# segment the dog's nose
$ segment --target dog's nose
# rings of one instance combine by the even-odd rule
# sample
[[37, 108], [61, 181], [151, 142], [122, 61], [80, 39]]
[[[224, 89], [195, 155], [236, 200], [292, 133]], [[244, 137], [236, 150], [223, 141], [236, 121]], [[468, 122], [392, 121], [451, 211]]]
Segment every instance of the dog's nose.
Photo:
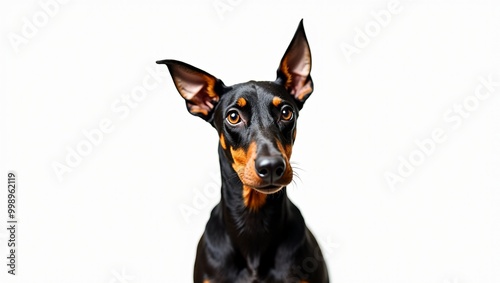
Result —
[[271, 183], [277, 180], [282, 177], [285, 171], [286, 167], [285, 161], [282, 156], [276, 155], [278, 156], [262, 156], [257, 158], [255, 162], [255, 166], [257, 174], [262, 180], [266, 182]]

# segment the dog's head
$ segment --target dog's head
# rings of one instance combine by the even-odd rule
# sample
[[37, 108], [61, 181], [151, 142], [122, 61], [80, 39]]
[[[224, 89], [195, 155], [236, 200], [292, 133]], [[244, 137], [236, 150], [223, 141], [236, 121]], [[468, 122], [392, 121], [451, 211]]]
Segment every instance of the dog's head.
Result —
[[299, 111], [313, 90], [313, 83], [310, 75], [311, 67], [311, 54], [303, 26], [302, 20], [280, 63], [275, 81], [251, 81], [226, 87], [221, 80], [200, 69], [179, 61], [171, 60], [163, 60], [156, 63], [167, 65], [177, 90], [185, 100], [189, 112], [204, 119], [217, 129], [220, 139], [220, 147], [243, 185], [246, 206], [256, 201], [253, 205], [257, 206], [264, 200], [266, 194], [275, 193], [292, 181], [293, 173], [290, 160], [296, 133], [296, 124]]

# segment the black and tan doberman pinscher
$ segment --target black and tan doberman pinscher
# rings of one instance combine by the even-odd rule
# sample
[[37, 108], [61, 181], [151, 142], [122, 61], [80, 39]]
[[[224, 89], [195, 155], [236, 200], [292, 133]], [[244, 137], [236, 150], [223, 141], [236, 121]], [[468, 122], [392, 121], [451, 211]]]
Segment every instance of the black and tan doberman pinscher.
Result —
[[290, 159], [296, 134], [296, 125], [300, 110], [314, 89], [311, 77], [311, 53], [301, 21], [297, 30], [279, 66], [276, 81], [251, 81], [231, 86], [227, 86], [220, 80], [206, 72], [185, 63], [173, 60], [161, 60], [156, 63], [166, 64], [178, 91], [185, 100], [189, 112], [204, 119], [217, 130], [219, 138], [218, 150], [222, 180], [221, 201], [213, 210], [203, 235], [198, 245], [194, 271], [194, 283], [281, 282], [301, 282], [320, 283], [329, 282], [327, 269], [319, 245], [307, 227], [299, 210], [287, 197], [286, 186], [292, 181], [293, 173]]

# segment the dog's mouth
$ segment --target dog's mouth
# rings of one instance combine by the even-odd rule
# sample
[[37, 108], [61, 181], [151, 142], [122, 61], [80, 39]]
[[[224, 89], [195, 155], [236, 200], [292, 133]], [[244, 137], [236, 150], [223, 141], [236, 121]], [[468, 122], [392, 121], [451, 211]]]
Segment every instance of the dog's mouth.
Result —
[[268, 186], [260, 187], [253, 187], [253, 189], [260, 193], [265, 194], [273, 194], [279, 192], [285, 186], [277, 185], [266, 185]]

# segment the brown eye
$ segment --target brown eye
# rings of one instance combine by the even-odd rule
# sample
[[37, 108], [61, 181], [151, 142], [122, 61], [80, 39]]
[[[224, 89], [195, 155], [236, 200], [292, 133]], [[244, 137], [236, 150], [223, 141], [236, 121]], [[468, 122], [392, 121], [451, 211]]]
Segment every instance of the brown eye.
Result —
[[233, 124], [238, 124], [241, 120], [241, 118], [238, 112], [234, 110], [229, 112], [226, 119], [229, 123], [235, 125]]
[[286, 121], [290, 121], [293, 117], [293, 110], [288, 106], [284, 106], [281, 111], [281, 117], [280, 115], [281, 120]]

